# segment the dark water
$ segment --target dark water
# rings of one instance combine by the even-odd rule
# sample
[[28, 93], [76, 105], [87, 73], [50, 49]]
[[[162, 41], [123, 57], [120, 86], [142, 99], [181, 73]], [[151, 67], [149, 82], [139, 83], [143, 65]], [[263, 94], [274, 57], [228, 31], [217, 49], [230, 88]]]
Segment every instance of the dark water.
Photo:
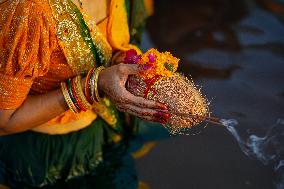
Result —
[[[203, 92], [211, 102], [211, 111], [216, 117], [237, 119], [239, 123], [237, 131], [244, 141], [252, 136], [263, 138], [271, 127], [280, 119], [284, 119], [284, 0], [261, 0], [257, 1], [247, 0], [199, 0], [183, 1], [155, 0], [156, 13], [149, 21], [143, 44], [144, 49], [155, 47], [161, 50], [168, 50], [182, 59], [180, 71], [191, 75], [197, 84], [201, 87]], [[144, 181], [151, 189], [268, 189], [277, 188], [276, 181], [279, 181], [279, 172], [284, 170], [278, 169], [275, 173], [275, 164], [265, 163], [244, 154], [233, 136], [224, 128], [209, 125], [200, 135], [173, 137], [159, 141], [152, 151], [145, 156], [137, 160], [137, 166], [140, 180]], [[281, 151], [284, 144], [283, 140], [277, 148]], [[278, 189], [284, 188], [278, 184]]]

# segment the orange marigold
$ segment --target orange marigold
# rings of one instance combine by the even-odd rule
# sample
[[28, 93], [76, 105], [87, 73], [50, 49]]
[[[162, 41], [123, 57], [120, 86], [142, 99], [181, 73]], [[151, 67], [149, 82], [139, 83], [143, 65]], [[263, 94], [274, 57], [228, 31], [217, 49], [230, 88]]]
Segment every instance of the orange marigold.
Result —
[[143, 54], [141, 58], [138, 62], [138, 64], [146, 66], [150, 69], [148, 69], [138, 74], [141, 76], [146, 79], [150, 79], [156, 76], [168, 77], [172, 75], [176, 71], [178, 67], [179, 59], [175, 57], [169, 52], [160, 52], [157, 50], [153, 48], [152, 48], [147, 51], [147, 52]]

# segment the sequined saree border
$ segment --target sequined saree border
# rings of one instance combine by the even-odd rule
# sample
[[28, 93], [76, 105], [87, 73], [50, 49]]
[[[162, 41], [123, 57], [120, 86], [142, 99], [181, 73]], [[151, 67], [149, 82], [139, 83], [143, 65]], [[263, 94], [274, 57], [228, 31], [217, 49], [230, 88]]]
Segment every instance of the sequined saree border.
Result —
[[[49, 0], [49, 2], [52, 12], [54, 18], [56, 22], [56, 34], [59, 40], [59, 43], [66, 57], [68, 63], [74, 73], [79, 74], [85, 72], [94, 67], [100, 66], [101, 65], [108, 66], [112, 55], [112, 49], [105, 38], [100, 32], [98, 28], [95, 23], [88, 19], [86, 14], [82, 13], [70, 0]], [[86, 19], [89, 22], [85, 22]]]
[[[112, 49], [110, 45], [105, 37], [99, 30], [95, 22], [89, 19], [88, 15], [83, 12], [76, 7], [77, 6], [70, 1], [72, 0], [49, 0], [49, 3], [52, 10], [53, 15], [57, 23], [56, 29], [57, 33], [56, 33], [59, 40], [59, 43], [64, 53], [67, 60], [68, 64], [76, 75], [86, 73], [89, 69], [100, 66], [100, 65], [109, 66], [110, 61], [112, 56]], [[104, 119], [109, 125], [115, 127], [118, 118], [116, 111], [113, 106], [109, 100], [105, 98], [105, 103], [101, 104], [96, 104], [93, 108], [94, 112]]]

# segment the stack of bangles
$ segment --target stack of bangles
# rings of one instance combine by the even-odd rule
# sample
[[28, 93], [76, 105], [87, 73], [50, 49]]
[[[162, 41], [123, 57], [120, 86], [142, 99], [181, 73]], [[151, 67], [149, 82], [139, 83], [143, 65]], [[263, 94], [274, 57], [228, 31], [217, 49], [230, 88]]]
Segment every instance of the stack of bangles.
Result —
[[66, 102], [71, 111], [75, 113], [79, 113], [82, 111], [86, 111], [92, 108], [92, 105], [96, 102], [102, 102], [102, 100], [99, 95], [98, 86], [98, 80], [100, 72], [106, 68], [102, 66], [99, 66], [101, 67], [91, 69], [86, 76], [85, 87], [84, 91], [81, 84], [81, 77], [80, 75], [73, 78], [68, 79], [66, 82], [61, 82], [61, 89], [64, 96]]

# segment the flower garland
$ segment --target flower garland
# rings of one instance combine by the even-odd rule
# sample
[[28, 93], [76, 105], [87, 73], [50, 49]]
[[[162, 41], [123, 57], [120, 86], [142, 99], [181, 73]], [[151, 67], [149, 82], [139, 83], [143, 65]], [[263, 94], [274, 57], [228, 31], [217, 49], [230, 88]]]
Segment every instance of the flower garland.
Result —
[[139, 54], [133, 49], [128, 50], [125, 57], [124, 62], [127, 64], [137, 64], [142, 65], [145, 71], [139, 72], [141, 73], [137, 74], [146, 80], [151, 80], [152, 78], [161, 77], [168, 77], [173, 75], [176, 71], [178, 67], [179, 59], [175, 57], [169, 52], [160, 52], [153, 48], [151, 48], [145, 53], [141, 55], [137, 55]]

